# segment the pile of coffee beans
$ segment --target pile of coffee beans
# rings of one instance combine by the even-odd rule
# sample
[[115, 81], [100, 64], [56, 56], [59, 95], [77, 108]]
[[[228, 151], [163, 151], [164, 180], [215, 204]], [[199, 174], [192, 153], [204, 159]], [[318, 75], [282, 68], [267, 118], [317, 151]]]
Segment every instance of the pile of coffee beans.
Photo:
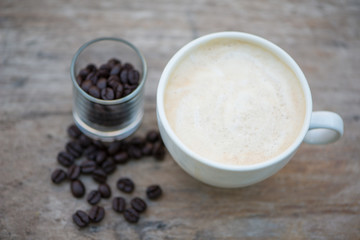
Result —
[[[152, 156], [158, 160], [163, 160], [166, 152], [165, 148], [158, 131], [154, 130], [149, 131], [145, 137], [136, 136], [131, 138], [120, 141], [114, 141], [109, 144], [105, 144], [100, 141], [91, 139], [82, 133], [74, 124], [68, 127], [67, 132], [71, 139], [65, 146], [65, 150], [60, 152], [57, 157], [58, 163], [68, 169], [58, 168], [51, 173], [51, 179], [54, 184], [59, 184], [66, 181], [70, 181], [70, 188], [72, 195], [76, 198], [83, 198], [86, 194], [86, 188], [80, 177], [83, 175], [89, 175], [98, 184], [97, 189], [89, 192], [86, 197], [87, 202], [93, 206], [88, 213], [81, 210], [77, 210], [72, 217], [75, 224], [80, 227], [85, 227], [92, 223], [98, 223], [105, 217], [105, 209], [97, 205], [103, 198], [107, 199], [111, 197], [112, 193], [111, 187], [107, 184], [107, 176], [114, 173], [118, 164], [124, 164], [133, 159], [138, 159], [147, 156]], [[115, 212], [123, 214], [124, 219], [130, 223], [134, 223], [138, 222], [141, 213], [147, 209], [147, 204], [141, 197], [133, 197], [128, 207], [125, 198], [118, 196], [112, 199], [112, 208]], [[121, 177], [117, 182], [116, 186], [119, 191], [128, 194], [133, 192], [135, 188], [135, 183], [129, 178], [125, 177]], [[162, 196], [162, 188], [158, 185], [149, 185], [146, 191], [146, 195], [149, 200], [155, 200]], [[83, 155], [86, 158], [80, 160]]]
[[89, 64], [83, 69], [81, 69], [76, 77], [76, 80], [78, 84], [85, 92], [94, 97], [99, 99], [108, 100], [112, 100], [122, 98], [128, 95], [136, 89], [140, 82], [140, 73], [134, 68], [132, 64], [128, 63], [121, 64], [121, 61], [115, 58], [111, 58], [108, 62], [103, 64], [98, 67], [93, 64]]

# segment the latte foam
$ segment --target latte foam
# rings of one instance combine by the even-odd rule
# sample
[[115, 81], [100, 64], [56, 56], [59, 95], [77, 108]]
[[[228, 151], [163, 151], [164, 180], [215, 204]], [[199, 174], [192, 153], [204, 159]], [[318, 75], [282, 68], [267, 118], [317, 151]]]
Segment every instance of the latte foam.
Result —
[[192, 151], [209, 160], [221, 163], [235, 165], [250, 165], [266, 161], [284, 152], [295, 140], [299, 134], [303, 125], [305, 116], [305, 99], [300, 82], [290, 68], [272, 53], [258, 46], [237, 40], [221, 40], [212, 40], [192, 51], [180, 61], [170, 76], [165, 90], [164, 101], [165, 113], [172, 129], [182, 142]]

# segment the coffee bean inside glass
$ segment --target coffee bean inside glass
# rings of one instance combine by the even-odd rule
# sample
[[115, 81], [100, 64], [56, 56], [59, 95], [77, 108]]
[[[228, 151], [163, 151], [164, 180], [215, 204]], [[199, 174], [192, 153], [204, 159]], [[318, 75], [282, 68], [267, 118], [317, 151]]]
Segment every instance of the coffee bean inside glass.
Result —
[[306, 105], [305, 96], [300, 82], [293, 71], [273, 53], [255, 44], [235, 39], [215, 39], [194, 49], [181, 59], [171, 74], [165, 90], [164, 101], [165, 114], [171, 127], [180, 140], [192, 151], [205, 158], [215, 162], [230, 165], [251, 165], [267, 161], [281, 154], [291, 146], [299, 135], [304, 124], [306, 112]]
[[[144, 88], [147, 75], [147, 66], [144, 58], [140, 51], [131, 43], [125, 40], [117, 38], [98, 38], [84, 44], [76, 53], [71, 64], [71, 75], [73, 86], [73, 115], [75, 123], [80, 130], [89, 137], [107, 142], [117, 140], [121, 140], [131, 135], [141, 124], [144, 112], [143, 105], [143, 100]], [[87, 74], [87, 79], [79, 79], [82, 70], [88, 68], [89, 64], [97, 65], [99, 72]], [[103, 67], [112, 59], [119, 59], [122, 63], [122, 68], [116, 69], [119, 64], [115, 64], [109, 70]], [[125, 75], [132, 80], [129, 82], [122, 82]], [[107, 72], [108, 76], [98, 75], [103, 71]]]

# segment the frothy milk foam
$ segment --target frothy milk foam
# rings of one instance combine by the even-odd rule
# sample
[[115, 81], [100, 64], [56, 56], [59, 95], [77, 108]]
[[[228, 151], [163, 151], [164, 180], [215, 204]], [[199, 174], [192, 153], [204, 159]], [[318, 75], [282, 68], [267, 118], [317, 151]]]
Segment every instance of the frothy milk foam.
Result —
[[221, 163], [235, 165], [249, 165], [265, 161], [280, 154], [292, 144], [301, 130], [305, 116], [305, 98], [299, 81], [291, 70], [277, 57], [270, 52], [258, 46], [237, 40], [213, 40], [199, 47], [184, 57], [171, 74], [165, 90], [164, 101], [165, 113], [172, 129], [183, 143], [194, 152], [207, 159]]

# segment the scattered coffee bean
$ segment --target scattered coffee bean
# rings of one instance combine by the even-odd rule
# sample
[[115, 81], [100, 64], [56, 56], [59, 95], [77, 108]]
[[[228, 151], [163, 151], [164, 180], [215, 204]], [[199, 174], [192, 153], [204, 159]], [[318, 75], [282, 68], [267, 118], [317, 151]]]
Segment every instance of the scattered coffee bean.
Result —
[[130, 144], [138, 147], [142, 147], [145, 143], [145, 139], [141, 137], [135, 137], [130, 140]]
[[83, 162], [82, 161], [81, 168], [81, 173], [88, 174], [93, 173], [93, 172], [96, 168], [96, 163], [94, 161], [90, 161], [88, 160]]
[[66, 151], [71, 154], [74, 158], [78, 158], [81, 157], [82, 153], [83, 153], [83, 149], [79, 143], [74, 141], [67, 143], [66, 146]]
[[67, 130], [68, 134], [71, 138], [76, 139], [82, 135], [81, 131], [78, 128], [75, 124], [73, 124], [69, 126]]
[[62, 165], [66, 167], [67, 167], [71, 166], [74, 162], [75, 161], [74, 157], [70, 154], [66, 152], [60, 152], [57, 157], [58, 162]]
[[102, 198], [109, 198], [111, 195], [111, 189], [109, 185], [105, 183], [101, 184], [99, 184], [98, 190], [100, 193]]
[[107, 179], [107, 176], [105, 172], [100, 168], [96, 169], [95, 169], [92, 174], [94, 180], [99, 183], [105, 183]]
[[101, 164], [101, 168], [103, 169], [106, 174], [110, 174], [114, 172], [116, 170], [116, 166], [113, 160], [109, 159], [108, 159]]
[[157, 160], [163, 160], [165, 155], [165, 149], [161, 142], [157, 142], [153, 145], [153, 149], [152, 154]]
[[[89, 145], [84, 151], [83, 154], [87, 157], [89, 157], [89, 155], [94, 156], [95, 152], [96, 154], [97, 149], [98, 148], [93, 145]], [[95, 159], [90, 159], [93, 160]]]
[[162, 194], [162, 190], [160, 186], [158, 185], [152, 185], [147, 188], [146, 193], [147, 197], [152, 200], [158, 199]]
[[92, 222], [96, 223], [101, 221], [104, 217], [105, 215], [105, 211], [103, 207], [99, 206], [93, 206], [90, 211], [89, 214], [89, 218]]
[[112, 156], [113, 155], [114, 155], [120, 151], [122, 146], [122, 143], [119, 141], [115, 141], [111, 143], [109, 144], [111, 145], [109, 145], [107, 150], [108, 154]]
[[95, 190], [93, 190], [88, 194], [87, 199], [88, 203], [92, 205], [94, 205], [98, 203], [101, 199], [101, 195], [99, 191]]
[[153, 147], [151, 143], [147, 142], [142, 149], [142, 154], [145, 156], [150, 156], [152, 153]]
[[135, 187], [135, 186], [132, 180], [128, 178], [120, 178], [117, 183], [117, 188], [121, 191], [126, 192], [124, 193], [129, 193], [133, 192], [133, 191]]
[[102, 150], [106, 149], [105, 145], [100, 141], [98, 140], [94, 140], [93, 142], [93, 146], [94, 145], [99, 149], [104, 149]]
[[128, 154], [131, 158], [140, 159], [142, 156], [142, 150], [138, 147], [134, 146], [130, 146], [128, 149]]
[[117, 154], [113, 157], [113, 158], [115, 162], [115, 163], [122, 164], [126, 163], [128, 161], [129, 157], [127, 152], [121, 152]]
[[84, 196], [86, 189], [85, 191], [85, 187], [81, 180], [75, 180], [71, 182], [71, 191], [74, 197], [78, 198], [82, 198], [80, 197]]
[[86, 80], [92, 81], [91, 82], [93, 85], [96, 84], [96, 83], [98, 79], [98, 74], [97, 76], [96, 72], [92, 72], [87, 76]]
[[[82, 148], [86, 148], [85, 150], [91, 145], [92, 141], [90, 138], [83, 134], [79, 137], [78, 142]], [[85, 154], [85, 151], [84, 152]]]
[[104, 151], [98, 151], [96, 154], [95, 162], [99, 165], [100, 165], [106, 160], [107, 156], [106, 152]]
[[86, 227], [89, 223], [90, 221], [88, 216], [84, 211], [78, 210], [79, 211], [75, 211], [77, 212], [73, 214], [72, 218], [75, 224], [80, 227], [83, 228], [81, 227]]
[[98, 80], [96, 86], [100, 89], [105, 89], [107, 85], [107, 80], [104, 78], [102, 78]]
[[103, 70], [107, 72], [111, 72], [110, 71], [112, 67], [107, 63], [106, 64], [102, 64], [99, 68], [99, 70]]
[[157, 132], [158, 131], [152, 130], [148, 132], [146, 136], [146, 140], [152, 143], [156, 142], [160, 137], [159, 133]]
[[80, 176], [81, 170], [81, 168], [80, 167], [76, 165], [72, 165], [68, 170], [68, 174], [67, 174], [69, 179], [71, 180], [75, 180], [76, 179]]
[[137, 223], [139, 219], [139, 213], [133, 209], [131, 208], [124, 210], [124, 216], [125, 220], [131, 223]]
[[144, 212], [147, 208], [147, 203], [146, 205], [145, 201], [138, 197], [136, 197], [132, 199], [130, 203], [133, 209], [134, 209], [139, 213], [140, 213]]
[[51, 179], [53, 183], [58, 184], [65, 180], [67, 177], [67, 175], [65, 171], [61, 169], [55, 169], [51, 175]]
[[126, 206], [126, 202], [124, 198], [120, 197], [115, 197], [112, 202], [112, 206], [113, 210], [119, 213], [125, 212], [124, 211]]

